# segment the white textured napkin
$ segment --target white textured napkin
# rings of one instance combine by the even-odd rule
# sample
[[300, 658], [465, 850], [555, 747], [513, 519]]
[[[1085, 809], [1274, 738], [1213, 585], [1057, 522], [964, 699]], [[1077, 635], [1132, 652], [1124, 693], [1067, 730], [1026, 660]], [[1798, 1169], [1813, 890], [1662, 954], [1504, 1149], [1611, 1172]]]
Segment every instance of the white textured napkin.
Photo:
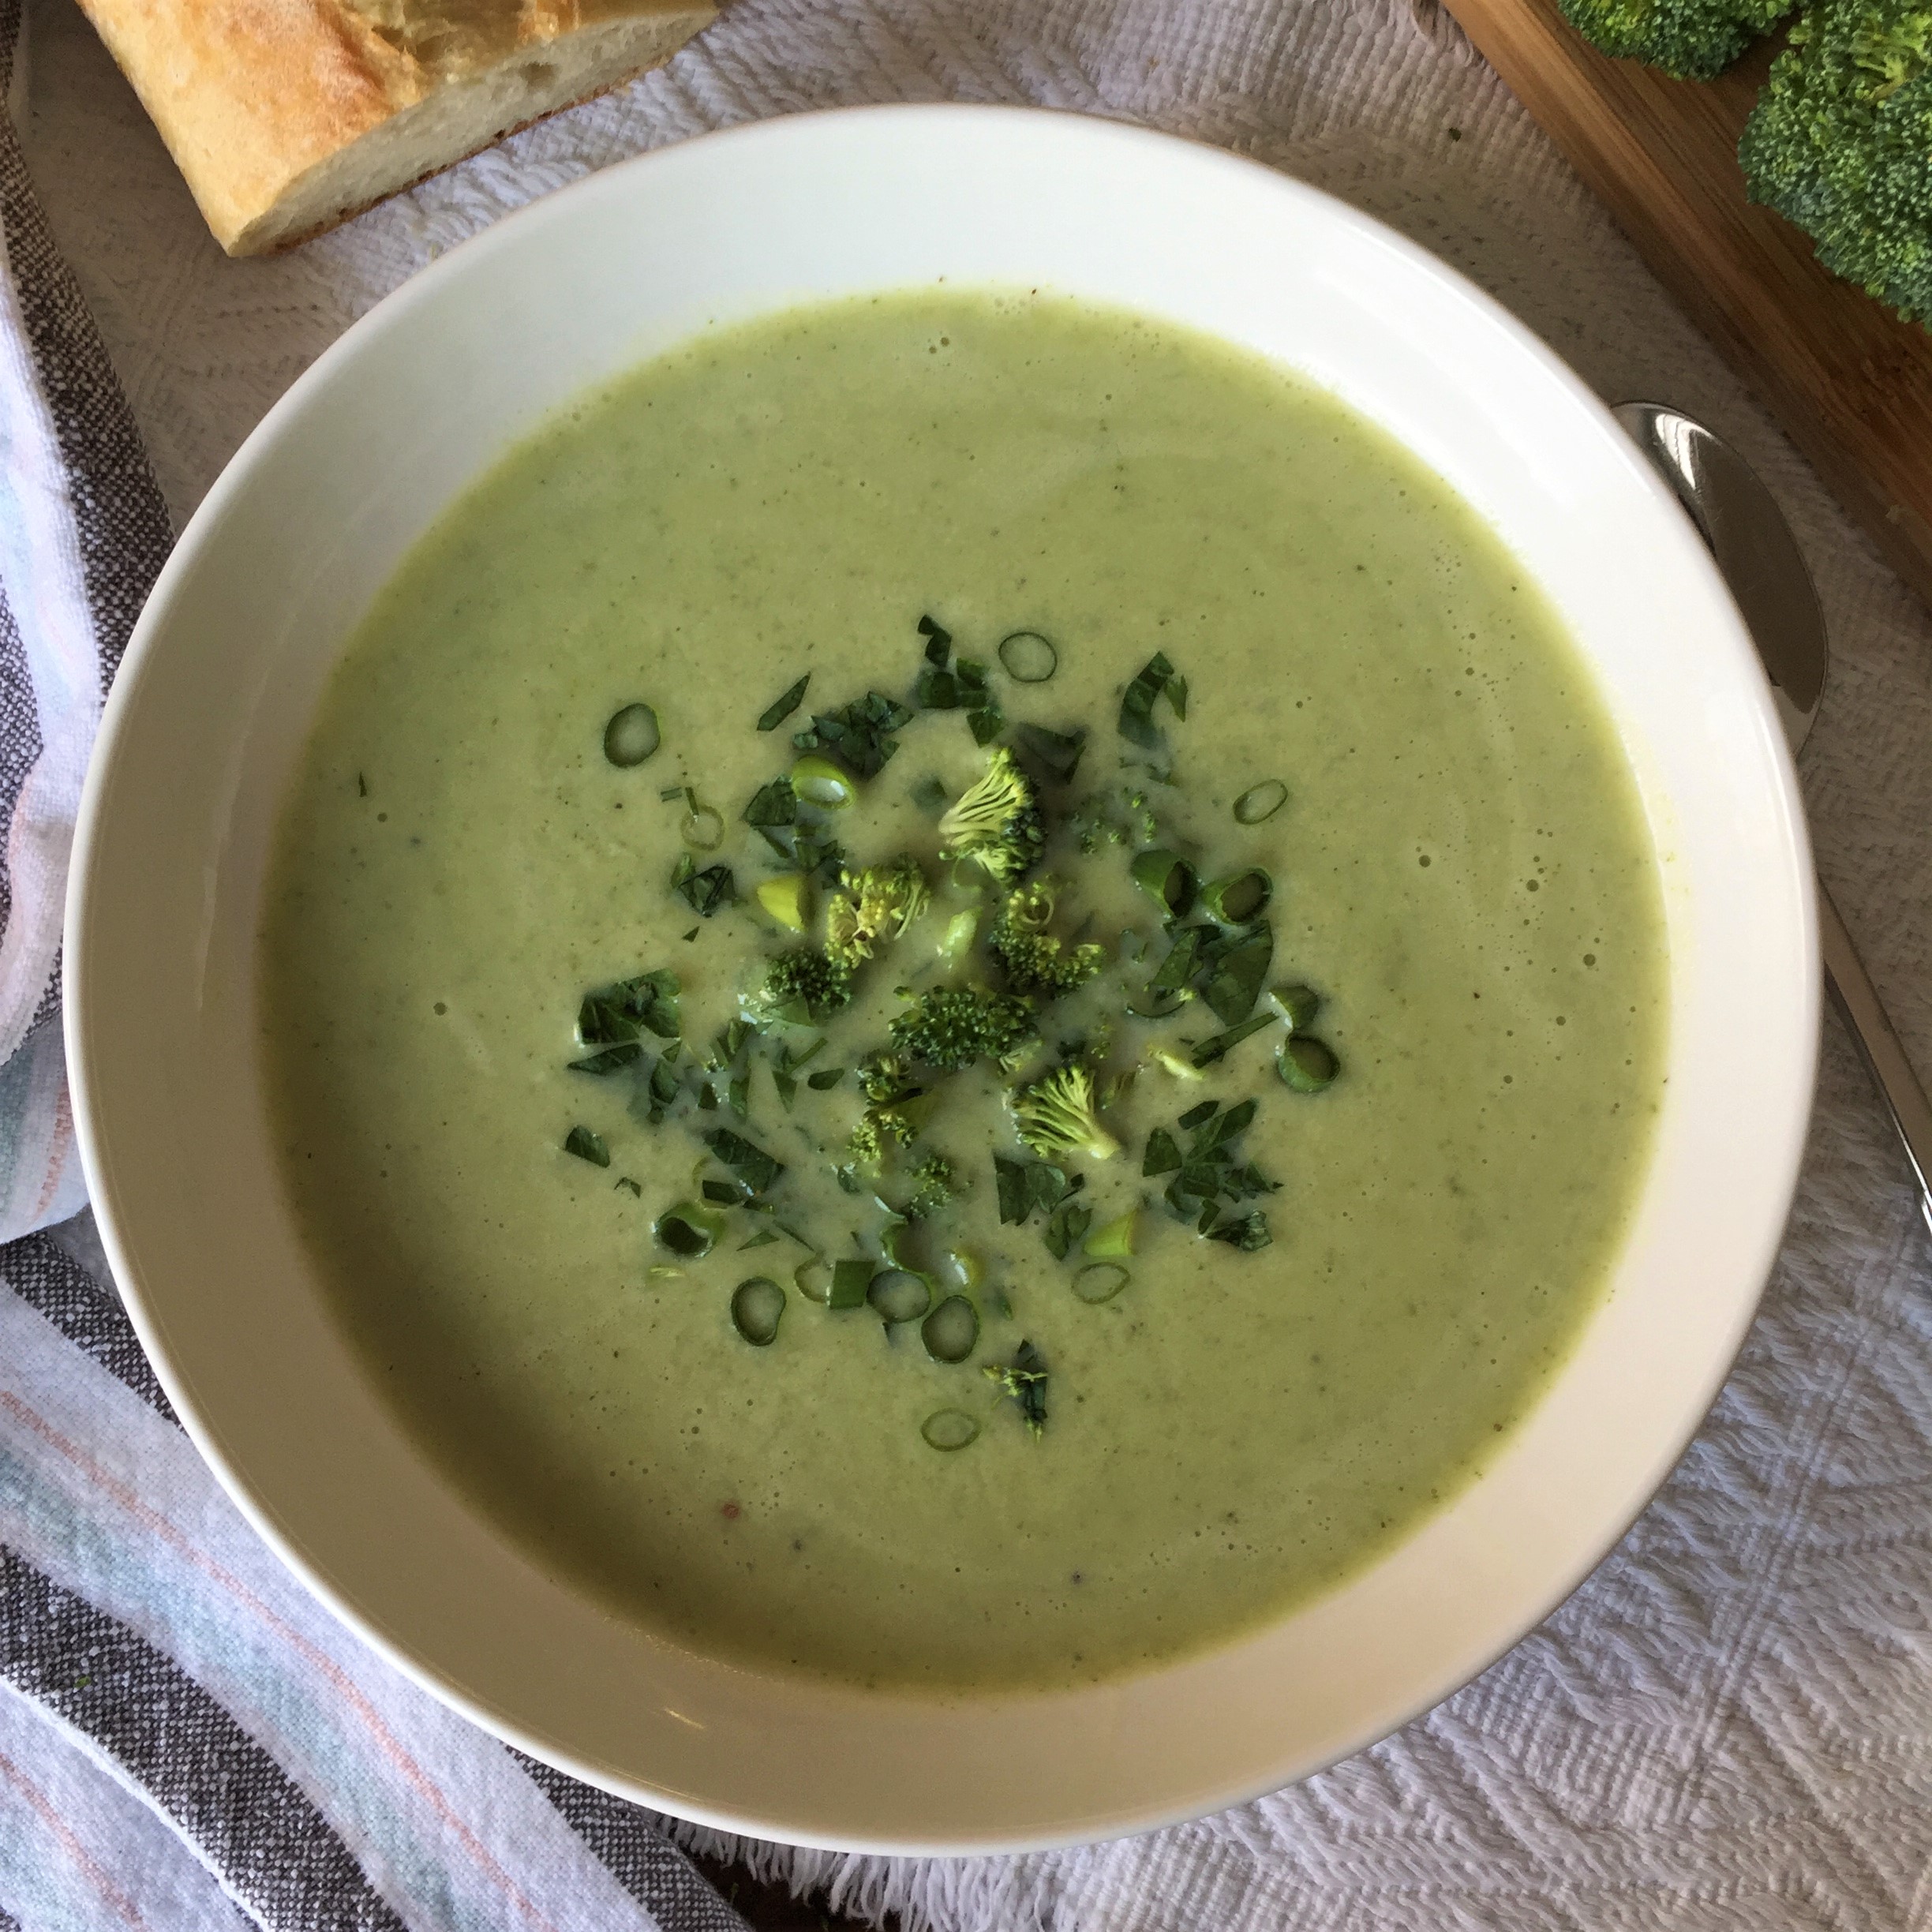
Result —
[[[883, 1861], [751, 1847], [754, 1863], [860, 1911], [956, 1932], [1368, 1928], [1924, 1932], [1932, 1923], [1932, 1251], [1876, 1103], [1833, 1022], [1807, 1170], [1784, 1256], [1735, 1374], [1687, 1460], [1625, 1542], [1571, 1602], [1480, 1681], [1392, 1740], [1299, 1788], [1199, 1824], [1094, 1849], [998, 1861]], [[231, 264], [209, 244], [159, 144], [68, 0], [37, 0], [28, 155], [54, 227], [109, 344], [172, 510], [182, 519], [267, 406], [346, 324], [427, 260], [514, 205], [623, 155], [729, 122], [814, 107], [900, 99], [1028, 101], [1134, 119], [1238, 148], [1333, 190], [1442, 253], [1508, 303], [1608, 397], [1665, 397], [1705, 416], [1762, 468], [1803, 536], [1834, 631], [1835, 676], [1804, 766], [1821, 863], [1921, 1068], [1932, 1055], [1932, 627], [1429, 0], [745, 0], [660, 76], [542, 126], [286, 258]]]

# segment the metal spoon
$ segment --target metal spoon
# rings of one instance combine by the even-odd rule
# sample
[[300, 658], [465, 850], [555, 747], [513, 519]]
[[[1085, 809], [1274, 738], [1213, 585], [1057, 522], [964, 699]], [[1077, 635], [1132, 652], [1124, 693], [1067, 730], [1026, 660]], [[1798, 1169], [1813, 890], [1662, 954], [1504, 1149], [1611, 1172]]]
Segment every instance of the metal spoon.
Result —
[[[1795, 537], [1774, 497], [1742, 457], [1708, 428], [1665, 405], [1634, 402], [1617, 406], [1613, 414], [1678, 498], [1711, 552], [1747, 623], [1777, 698], [1782, 724], [1795, 753], [1808, 734], [1822, 701], [1829, 661], [1827, 632], [1816, 592]], [[1919, 1188], [1922, 1212], [1932, 1229], [1932, 1108], [1822, 879], [1817, 899], [1827, 987], [1891, 1113]]]

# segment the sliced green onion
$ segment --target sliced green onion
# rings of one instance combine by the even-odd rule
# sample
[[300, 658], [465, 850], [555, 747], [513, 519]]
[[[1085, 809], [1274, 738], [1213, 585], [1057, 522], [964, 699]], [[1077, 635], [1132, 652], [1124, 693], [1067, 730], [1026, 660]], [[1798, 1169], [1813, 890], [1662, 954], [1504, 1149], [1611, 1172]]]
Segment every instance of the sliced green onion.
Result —
[[1234, 818], [1243, 826], [1256, 825], [1270, 818], [1286, 803], [1288, 796], [1288, 787], [1279, 779], [1269, 779], [1249, 788], [1237, 799], [1232, 808]]
[[1129, 1270], [1114, 1261], [1097, 1261], [1081, 1268], [1074, 1277], [1071, 1286], [1076, 1297], [1088, 1305], [1099, 1305], [1113, 1299], [1132, 1279]]
[[931, 1290], [921, 1276], [900, 1267], [881, 1271], [870, 1280], [863, 1298], [889, 1326], [920, 1319], [927, 1314], [932, 1304]]
[[940, 1301], [925, 1318], [921, 1328], [921, 1339], [929, 1356], [935, 1361], [951, 1365], [966, 1361], [978, 1344], [980, 1323], [974, 1304], [962, 1294], [950, 1294]]
[[790, 874], [766, 880], [755, 888], [755, 897], [761, 908], [777, 923], [792, 930], [803, 932], [807, 923], [804, 896], [807, 881], [803, 875]]
[[1138, 1209], [1130, 1209], [1123, 1215], [1093, 1230], [1082, 1243], [1083, 1252], [1094, 1260], [1117, 1260], [1133, 1255]]
[[985, 1276], [984, 1265], [976, 1252], [968, 1249], [959, 1248], [947, 1251], [946, 1259], [964, 1287], [972, 1289], [977, 1286]]
[[687, 811], [680, 829], [684, 842], [695, 849], [702, 851], [713, 850], [721, 843], [726, 827], [721, 814], [699, 801], [694, 790], [686, 787], [684, 792]]
[[921, 1435], [929, 1446], [937, 1451], [949, 1452], [961, 1450], [975, 1440], [981, 1429], [979, 1422], [973, 1417], [957, 1409], [940, 1410], [927, 1417], [921, 1427]]
[[1269, 998], [1292, 1032], [1300, 1032], [1311, 1024], [1321, 1005], [1321, 996], [1305, 984], [1279, 985], [1270, 989]]
[[856, 798], [854, 781], [839, 766], [829, 758], [809, 753], [796, 760], [789, 775], [796, 796], [822, 809], [842, 810], [850, 806]]
[[1039, 683], [1049, 680], [1058, 669], [1058, 651], [1049, 640], [1037, 632], [1022, 631], [1009, 635], [997, 647], [1000, 661], [1009, 676], [1021, 683]]
[[823, 1306], [829, 1305], [832, 1284], [832, 1269], [821, 1256], [814, 1256], [797, 1266], [794, 1272], [794, 1282], [799, 1293], [807, 1299]]
[[1200, 898], [1203, 910], [1219, 924], [1235, 926], [1249, 924], [1260, 915], [1272, 897], [1272, 882], [1268, 873], [1256, 868], [1214, 881], [1204, 888]]
[[1201, 1071], [1189, 1060], [1169, 1047], [1157, 1046], [1150, 1050], [1149, 1058], [1166, 1073], [1176, 1079], [1194, 1080], [1203, 1077]]
[[1290, 1037], [1277, 1055], [1277, 1067], [1281, 1080], [1294, 1091], [1304, 1093], [1321, 1092], [1332, 1083], [1340, 1070], [1338, 1058], [1327, 1044], [1311, 1036], [1296, 1035]]
[[1194, 903], [1199, 884], [1195, 868], [1181, 856], [1165, 848], [1141, 853], [1133, 862], [1131, 870], [1135, 884], [1163, 907], [1167, 914], [1176, 918], [1185, 916]]
[[766, 1277], [753, 1277], [741, 1282], [735, 1290], [730, 1303], [731, 1319], [739, 1335], [754, 1346], [768, 1346], [775, 1340], [786, 1305], [784, 1290], [777, 1282]]
[[661, 745], [661, 731], [657, 713], [650, 704], [637, 702], [618, 710], [608, 721], [603, 740], [605, 758], [614, 766], [627, 769], [639, 766], [654, 754]]
[[646, 1271], [647, 1279], [655, 1284], [682, 1278], [684, 1270], [674, 1266], [660, 1264], [650, 1266]]
[[698, 1202], [686, 1201], [666, 1210], [653, 1224], [653, 1233], [660, 1245], [687, 1260], [701, 1260], [710, 1253], [723, 1228], [724, 1217]]
[[833, 1265], [830, 1287], [825, 1305], [834, 1310], [856, 1308], [863, 1305], [875, 1269], [872, 1261], [863, 1258], [841, 1259]]
[[599, 1167], [608, 1168], [611, 1162], [607, 1144], [602, 1136], [582, 1125], [575, 1125], [570, 1129], [563, 1144], [564, 1151]]

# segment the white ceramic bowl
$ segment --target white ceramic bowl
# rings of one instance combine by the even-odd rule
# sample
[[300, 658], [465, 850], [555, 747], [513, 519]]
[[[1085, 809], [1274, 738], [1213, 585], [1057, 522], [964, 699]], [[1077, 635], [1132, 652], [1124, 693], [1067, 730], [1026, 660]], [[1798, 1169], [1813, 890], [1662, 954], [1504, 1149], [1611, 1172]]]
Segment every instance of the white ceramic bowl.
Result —
[[[67, 1031], [81, 1144], [107, 1247], [143, 1340], [185, 1426], [244, 1511], [316, 1592], [406, 1671], [491, 1730], [582, 1777], [690, 1818], [803, 1843], [902, 1851], [1015, 1848], [1114, 1834], [1199, 1814], [1297, 1778], [1377, 1738], [1458, 1686], [1537, 1621], [1597, 1563], [1665, 1476], [1713, 1398], [1750, 1320], [1788, 1211], [1811, 1091], [1818, 998], [1809, 849], [1785, 747], [1739, 621], [1685, 520], [1589, 393], [1512, 318], [1438, 262], [1348, 208], [1254, 164], [1099, 120], [984, 108], [908, 107], [799, 117], [713, 136], [608, 170], [506, 220], [421, 274], [351, 330], [272, 410], [193, 519], [148, 605], [111, 698], [81, 813], [67, 930]], [[1609, 1296], [1571, 1362], [1488, 1475], [1357, 1579], [1258, 1635], [1155, 1675], [1012, 1704], [932, 1702], [762, 1677], [663, 1646], [547, 1579], [427, 1468], [354, 1363], [297, 1243], [272, 1160], [256, 1052], [254, 939], [268, 830], [328, 668], [374, 593], [451, 496], [567, 398], [702, 328], [808, 299], [938, 280], [1057, 288], [1187, 322], [1301, 369], [1394, 432], [1487, 516], [1569, 621], [1624, 739], [1661, 859], [1672, 953], [1669, 1084], [1653, 1166]]]

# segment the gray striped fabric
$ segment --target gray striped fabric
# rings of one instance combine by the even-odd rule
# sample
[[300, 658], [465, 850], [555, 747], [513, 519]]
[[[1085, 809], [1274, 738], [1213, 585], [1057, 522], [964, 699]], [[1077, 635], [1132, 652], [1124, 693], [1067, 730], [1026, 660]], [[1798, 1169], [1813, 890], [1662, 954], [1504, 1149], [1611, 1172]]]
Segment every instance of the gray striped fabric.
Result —
[[[319, 1617], [250, 1537], [180, 1439], [174, 1414], [118, 1303], [45, 1234], [29, 1232], [0, 1249], [0, 1932], [111, 1923], [167, 1932], [248, 1922], [275, 1932], [421, 1932], [432, 1927], [743, 1932], [743, 1923], [639, 1810], [507, 1751], [435, 1706]], [[107, 354], [42, 216], [9, 118], [0, 122], [0, 1234], [39, 1227], [80, 1204], [58, 1054], [58, 890], [80, 773], [103, 695], [171, 537], [165, 509]], [[0, 0], [0, 87], [12, 83], [21, 0]], [[205, 1584], [205, 1597], [167, 1587], [169, 1576]], [[48, 531], [61, 555], [51, 562], [32, 547]], [[71, 605], [61, 655], [61, 590]]]
[[[413, 1932], [421, 1926], [491, 1923], [464, 1911], [414, 1917], [391, 1902], [310, 1792], [279, 1761], [275, 1735], [242, 1723], [189, 1668], [114, 1614], [55, 1580], [14, 1544], [13, 1526], [46, 1523], [13, 1466], [6, 1428], [0, 1426], [0, 1684], [45, 1715], [49, 1748], [74, 1740], [168, 1822], [227, 1898], [267, 1932]], [[744, 1932], [743, 1923], [641, 1810], [461, 1728], [460, 1749], [500, 1759], [570, 1827], [580, 1857], [642, 1908], [635, 1926], [669, 1932]], [[81, 1380], [113, 1379], [172, 1434], [179, 1428], [118, 1303], [47, 1236], [36, 1234], [0, 1248], [0, 1297], [32, 1311]], [[39, 1398], [17, 1360], [0, 1354], [0, 1423]], [[0, 1932], [15, 1922], [35, 1932], [46, 1900], [7, 1896], [4, 1848], [0, 1847]], [[63, 1542], [111, 1533], [107, 1523], [79, 1511], [58, 1530]], [[479, 1844], [515, 1879], [519, 1844]], [[182, 1618], [182, 1631], [198, 1652], [205, 1614]], [[324, 1793], [331, 1814], [354, 1809], [353, 1794]], [[420, 1868], [398, 1890], [420, 1899], [425, 1888]], [[533, 1908], [522, 1915], [539, 1926], [557, 1921]], [[313, 1754], [303, 1747], [298, 1755], [313, 1784]], [[481, 1840], [489, 1827], [486, 1814], [466, 1835]]]

